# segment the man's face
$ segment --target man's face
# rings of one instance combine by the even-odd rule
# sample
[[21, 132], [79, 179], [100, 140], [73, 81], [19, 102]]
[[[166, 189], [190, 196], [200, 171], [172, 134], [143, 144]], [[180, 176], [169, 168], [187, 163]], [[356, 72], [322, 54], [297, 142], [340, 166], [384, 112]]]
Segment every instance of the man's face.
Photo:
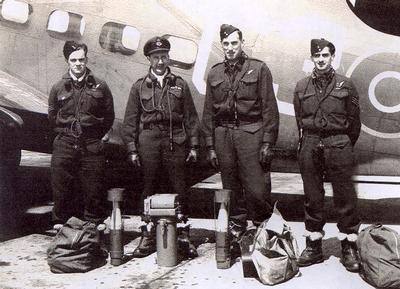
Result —
[[330, 69], [332, 61], [333, 61], [334, 57], [334, 55], [331, 55], [331, 54], [328, 47], [324, 47], [320, 52], [317, 52], [312, 55], [311, 58], [317, 70], [322, 73], [326, 72]]
[[85, 73], [86, 69], [87, 62], [87, 58], [83, 49], [79, 49], [71, 53], [67, 61], [70, 69], [73, 74], [78, 78], [82, 76]]
[[163, 75], [165, 72], [170, 62], [170, 60], [168, 52], [156, 52], [151, 54], [147, 57], [150, 63], [151, 68], [154, 73], [158, 75]]
[[243, 40], [240, 40], [238, 31], [235, 31], [222, 40], [221, 43], [225, 56], [228, 61], [235, 61], [240, 55], [242, 51], [242, 48]]

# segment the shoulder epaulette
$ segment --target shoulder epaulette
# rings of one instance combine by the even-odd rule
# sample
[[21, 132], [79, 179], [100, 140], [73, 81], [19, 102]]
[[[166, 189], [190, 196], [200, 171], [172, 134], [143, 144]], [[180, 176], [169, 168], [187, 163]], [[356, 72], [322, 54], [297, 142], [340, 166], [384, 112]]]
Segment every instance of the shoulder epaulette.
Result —
[[254, 58], [248, 57], [248, 60], [251, 60], [259, 62], [263, 62], [263, 61], [256, 58]]
[[135, 83], [142, 81], [143, 81], [143, 79], [147, 76], [143, 76], [143, 77], [138, 78]]
[[224, 63], [225, 62], [220, 62], [215, 64], [210, 68], [213, 68]]
[[173, 74], [175, 77], [180, 79], [185, 80], [179, 75]]

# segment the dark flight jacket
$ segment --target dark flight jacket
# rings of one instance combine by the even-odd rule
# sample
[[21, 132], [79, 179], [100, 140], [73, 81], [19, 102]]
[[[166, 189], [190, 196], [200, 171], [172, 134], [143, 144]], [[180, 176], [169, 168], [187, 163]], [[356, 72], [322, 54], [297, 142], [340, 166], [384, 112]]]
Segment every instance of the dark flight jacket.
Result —
[[198, 133], [199, 127], [199, 122], [197, 113], [189, 87], [185, 80], [170, 72], [165, 76], [163, 87], [160, 87], [154, 76], [150, 73], [146, 76], [137, 80], [131, 88], [125, 113], [124, 122], [121, 134], [122, 139], [127, 146], [128, 152], [133, 152], [137, 150], [136, 146], [141, 129], [154, 125], [169, 129], [171, 118], [173, 131], [172, 140], [174, 143], [181, 144], [188, 140], [191, 147], [199, 146], [199, 137]]
[[335, 73], [333, 77], [323, 93], [315, 84], [312, 76], [307, 77], [299, 81], [296, 86], [294, 93], [294, 99], [293, 101], [298, 128], [306, 132], [327, 135], [347, 134], [354, 146], [359, 136], [361, 125], [360, 117], [359, 100], [358, 94], [354, 85], [350, 79], [339, 74]]
[[112, 126], [115, 116], [114, 112], [113, 97], [111, 92], [106, 82], [94, 76], [88, 68], [87, 75], [83, 81], [85, 82], [82, 87], [77, 87], [73, 84], [73, 80], [68, 72], [51, 89], [48, 101], [48, 117], [51, 125], [57, 133], [74, 134], [76, 135], [77, 131], [76, 122], [79, 122], [82, 132], [81, 136], [100, 139], [107, 133]]
[[208, 75], [204, 109], [203, 116], [203, 130], [206, 140], [206, 145], [210, 146], [214, 145], [214, 127], [228, 123], [236, 124], [238, 129], [250, 132], [255, 132], [261, 129], [263, 130], [263, 142], [275, 144], [278, 135], [279, 121], [279, 114], [273, 89], [271, 72], [265, 63], [256, 59], [245, 57], [239, 67], [234, 82], [230, 82], [229, 76], [225, 62], [219, 63], [212, 67]]

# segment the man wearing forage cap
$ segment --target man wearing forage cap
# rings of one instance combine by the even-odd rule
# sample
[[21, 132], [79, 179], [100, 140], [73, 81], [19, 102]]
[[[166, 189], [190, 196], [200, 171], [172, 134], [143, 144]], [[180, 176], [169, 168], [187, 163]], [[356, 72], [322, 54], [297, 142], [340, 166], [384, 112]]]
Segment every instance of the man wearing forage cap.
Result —
[[[208, 157], [211, 164], [215, 169], [220, 169], [224, 189], [232, 190], [231, 204], [230, 233], [238, 239], [246, 229], [246, 219], [251, 219], [256, 226], [270, 216], [272, 211], [270, 196], [271, 191], [270, 176], [270, 167], [272, 159], [272, 148], [277, 140], [279, 123], [279, 114], [273, 88], [271, 72], [265, 63], [259, 60], [248, 57], [243, 50], [244, 41], [240, 30], [232, 25], [223, 24], [220, 29], [221, 45], [225, 55], [225, 60], [212, 67], [208, 75], [202, 124], [208, 151]], [[245, 205], [241, 201], [244, 191], [245, 197]]]
[[353, 148], [360, 134], [360, 112], [357, 91], [351, 80], [335, 72], [331, 65], [335, 55], [335, 46], [330, 42], [324, 39], [311, 39], [311, 59], [315, 66], [311, 75], [299, 81], [296, 86], [294, 94], [294, 105], [297, 124], [300, 134], [298, 160], [304, 186], [305, 199], [304, 204], [306, 235], [306, 247], [297, 261], [300, 266], [307, 266], [317, 263], [323, 262], [322, 241], [324, 234], [323, 228], [325, 223], [323, 208], [324, 204], [324, 193], [323, 183], [326, 176], [332, 184], [334, 202], [337, 209], [339, 237], [342, 241], [342, 256], [341, 261], [347, 270], [354, 272], [359, 271], [359, 261], [357, 255], [356, 239], [360, 223], [356, 210], [357, 197], [354, 185], [352, 181], [353, 161]]
[[[48, 102], [48, 117], [51, 125], [57, 135], [53, 143], [53, 150], [51, 162], [51, 181], [54, 199], [53, 220], [56, 230], [72, 216], [78, 217], [100, 224], [107, 216], [106, 208], [107, 204], [104, 187], [105, 156], [103, 150], [103, 142], [108, 140], [107, 134], [112, 126], [114, 119], [113, 97], [107, 83], [95, 76], [87, 66], [88, 59], [87, 55], [88, 49], [85, 44], [67, 40], [62, 50], [69, 69], [58, 82], [51, 89]], [[77, 186], [79, 190], [75, 190]]]
[[[158, 192], [157, 185], [159, 181], [158, 176], [165, 174], [168, 178], [171, 185], [171, 191], [179, 196], [180, 207], [177, 217], [185, 223], [187, 210], [187, 189], [185, 179], [186, 163], [197, 161], [197, 151], [199, 143], [198, 134], [199, 121], [190, 90], [186, 81], [172, 72], [169, 67], [170, 60], [169, 55], [170, 43], [166, 37], [157, 36], [150, 39], [145, 43], [143, 51], [150, 63], [150, 67], [148, 73], [133, 84], [129, 96], [124, 119], [121, 136], [128, 150], [128, 160], [136, 168], [142, 167], [144, 180], [143, 199]], [[142, 226], [142, 238], [134, 254], [138, 257], [143, 257], [155, 252], [156, 248], [154, 227], [151, 220], [144, 218], [147, 225]], [[184, 254], [190, 258], [197, 257], [197, 252], [194, 246], [189, 242], [189, 226], [178, 228], [179, 232], [178, 239]]]

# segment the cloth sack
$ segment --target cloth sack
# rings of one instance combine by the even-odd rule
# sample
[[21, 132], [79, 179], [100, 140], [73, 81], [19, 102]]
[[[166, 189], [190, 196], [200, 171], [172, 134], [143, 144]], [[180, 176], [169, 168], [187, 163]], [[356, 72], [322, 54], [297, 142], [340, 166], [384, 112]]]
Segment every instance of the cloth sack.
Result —
[[106, 264], [108, 255], [106, 250], [101, 247], [99, 235], [96, 229], [96, 224], [87, 221], [83, 221], [75, 217], [71, 217], [63, 226], [59, 231], [50, 244], [47, 251], [47, 259], [51, 272], [56, 273], [81, 273], [86, 272], [104, 265]]
[[374, 287], [381, 288], [400, 288], [400, 235], [395, 231], [379, 224], [369, 226], [361, 231], [358, 236], [357, 243], [361, 266], [360, 274], [363, 279]]
[[252, 258], [258, 274], [259, 278], [263, 284], [272, 285], [284, 282], [295, 276], [299, 271], [299, 269], [296, 261], [299, 255], [299, 251], [297, 242], [292, 233], [290, 228], [275, 205], [271, 217], [263, 222], [259, 227], [256, 234], [253, 247]]

